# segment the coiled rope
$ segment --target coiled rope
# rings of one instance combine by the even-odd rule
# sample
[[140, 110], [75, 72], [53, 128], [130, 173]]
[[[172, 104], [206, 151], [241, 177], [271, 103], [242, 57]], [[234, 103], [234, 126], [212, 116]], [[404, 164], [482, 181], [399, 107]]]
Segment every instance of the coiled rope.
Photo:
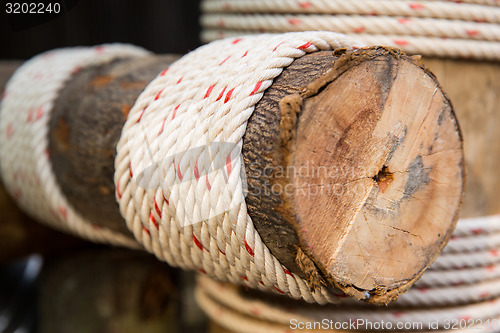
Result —
[[500, 225], [500, 214], [490, 217], [461, 219], [445, 251], [423, 275], [418, 283], [386, 308], [377, 308], [346, 297], [342, 301], [342, 307], [323, 306], [279, 301], [272, 302], [266, 297], [259, 298], [258, 294], [249, 295], [242, 289], [201, 276], [198, 281], [196, 296], [199, 304], [212, 320], [222, 326], [235, 332], [290, 332], [290, 320], [303, 322], [320, 322], [324, 320], [343, 323], [347, 323], [361, 319], [374, 323], [389, 322], [395, 327], [398, 325], [436, 322], [440, 329], [451, 328], [454, 323], [455, 329], [466, 328], [482, 332], [494, 332], [500, 330], [500, 265], [500, 246], [481, 245], [479, 249], [463, 244], [478, 244], [487, 240], [497, 238]]
[[82, 47], [62, 49], [43, 53], [24, 63], [15, 73], [8, 83], [2, 98], [0, 118], [0, 136], [2, 140], [0, 147], [0, 168], [3, 181], [10, 194], [25, 211], [35, 218], [58, 229], [75, 234], [94, 241], [122, 245], [135, 248], [140, 247], [134, 240], [86, 221], [68, 202], [57, 183], [50, 162], [48, 148], [48, 124], [53, 107], [59, 91], [70, 77], [83, 67], [105, 63], [117, 58], [145, 56], [149, 53], [143, 49], [129, 45], [111, 44], [88, 48]]
[[[308, 32], [253, 36], [217, 41], [201, 47], [180, 59], [150, 83], [139, 97], [129, 114], [118, 145], [115, 169], [115, 181], [120, 208], [129, 228], [146, 249], [173, 266], [194, 269], [217, 279], [282, 294], [316, 303], [338, 302], [340, 297], [324, 288], [312, 292], [305, 281], [289, 271], [273, 256], [256, 231], [247, 210], [243, 195], [242, 158], [239, 153], [247, 121], [264, 92], [281, 72], [297, 58], [314, 51], [357, 47], [363, 45], [346, 36], [330, 32]], [[209, 173], [202, 167], [207, 159], [224, 161], [224, 167]], [[227, 145], [213, 145], [220, 141]]]
[[[211, 280], [205, 277], [199, 277], [195, 295], [198, 303], [210, 318], [221, 326], [234, 332], [243, 333], [259, 332], [264, 333], [290, 333], [293, 322], [311, 323], [324, 321], [336, 323], [348, 323], [361, 321], [375, 323], [384, 323], [386, 328], [390, 324], [393, 331], [406, 331], [405, 329], [395, 330], [400, 325], [423, 325], [419, 331], [439, 332], [436, 328], [447, 330], [456, 325], [454, 331], [464, 331], [497, 332], [499, 328], [500, 310], [498, 303], [500, 299], [494, 299], [463, 306], [409, 308], [367, 308], [343, 305], [339, 306], [322, 306], [300, 303], [293, 304], [283, 303], [278, 300], [272, 303], [269, 299], [245, 293], [231, 285]], [[314, 330], [314, 332], [343, 332], [368, 330], [356, 325], [354, 330], [345, 329], [335, 330]], [[432, 322], [438, 326], [430, 330], [425, 326]], [[367, 331], [377, 331], [372, 329]], [[303, 330], [309, 332], [313, 330]]]
[[[307, 283], [284, 267], [271, 253], [254, 228], [246, 209], [243, 190], [244, 179], [240, 149], [247, 121], [264, 92], [281, 72], [297, 58], [314, 51], [360, 47], [364, 45], [344, 35], [329, 32], [312, 32], [255, 36], [214, 42], [189, 53], [157, 76], [144, 90], [129, 113], [118, 144], [115, 165], [116, 196], [123, 216], [137, 241], [97, 226], [86, 220], [69, 204], [56, 181], [48, 154], [48, 123], [53, 105], [62, 86], [79, 68], [112, 60], [118, 57], [139, 56], [147, 54], [144, 50], [124, 45], [107, 45], [94, 48], [63, 49], [42, 54], [24, 64], [7, 84], [0, 117], [0, 136], [3, 140], [0, 149], [1, 171], [6, 187], [22, 208], [36, 218], [56, 227], [95, 241], [138, 247], [139, 243], [158, 257], [174, 266], [197, 270], [214, 278], [320, 303], [339, 302], [337, 294], [324, 288], [311, 292]], [[204, 168], [206, 162], [220, 157], [224, 162], [224, 167], [213, 172]]]
[[233, 0], [204, 0], [202, 4], [202, 40], [206, 41], [255, 33], [322, 30], [340, 32], [351, 36], [369, 45], [383, 45], [397, 47], [408, 53], [430, 56], [500, 60], [500, 9], [497, 1], [438, 1], [372, 0], [349, 1], [335, 0], [258, 0], [251, 1]]

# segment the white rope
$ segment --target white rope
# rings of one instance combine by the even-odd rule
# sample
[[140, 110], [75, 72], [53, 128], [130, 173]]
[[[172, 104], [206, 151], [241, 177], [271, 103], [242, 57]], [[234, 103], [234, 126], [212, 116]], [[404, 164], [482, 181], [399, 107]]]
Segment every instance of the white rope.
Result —
[[487, 23], [465, 22], [454, 20], [427, 18], [387, 17], [352, 15], [321, 15], [313, 14], [309, 15], [273, 14], [206, 14], [201, 17], [201, 23], [205, 28], [214, 29], [221, 28], [231, 30], [254, 30], [264, 32], [309, 31], [317, 30], [324, 31], [333, 31], [341, 33], [375, 34], [388, 35], [433, 37], [463, 39], [494, 41], [500, 41], [500, 25]]
[[[440, 287], [433, 286], [431, 287], [421, 287], [417, 285], [409, 290], [392, 303], [391, 306], [404, 307], [419, 307], [428, 306], [439, 307], [464, 304], [469, 304], [477, 302], [486, 301], [495, 298], [500, 298], [500, 279], [496, 279], [472, 284], [452, 285]], [[345, 304], [359, 305], [364, 304], [351, 298], [347, 298]]]
[[416, 1], [394, 0], [358, 0], [354, 1], [336, 0], [254, 0], [250, 1], [242, 0], [222, 0], [208, 1], [204, 0], [201, 4], [202, 12], [209, 13], [280, 13], [295, 14], [299, 13], [316, 14], [344, 14], [390, 16], [424, 17], [493, 23], [500, 23], [500, 9], [493, 6], [499, 6], [498, 2], [492, 1], [482, 1], [482, 5], [462, 3], [458, 3], [454, 1]]
[[252, 1], [236, 0], [203, 0], [202, 5], [202, 14], [201, 22], [202, 28], [201, 39], [206, 42], [221, 38], [235, 37], [242, 35], [270, 32], [309, 31], [322, 30], [344, 33], [357, 39], [368, 45], [383, 45], [397, 47], [407, 53], [429, 56], [490, 60], [500, 60], [500, 9], [497, 1], [478, 1], [470, 4], [447, 1], [365, 0], [350, 1], [334, 0], [256, 0]]
[[[429, 56], [455, 58], [492, 60], [496, 61], [500, 60], [500, 45], [496, 43], [474, 40], [443, 39], [434, 37], [417, 37], [392, 35], [388, 36], [384, 35], [373, 35], [348, 33], [347, 35], [360, 41], [368, 45], [384, 45], [398, 48], [409, 54], [419, 54]], [[261, 31], [251, 30], [237, 31], [239, 30], [212, 29], [202, 30], [201, 37], [202, 42], [209, 42], [217, 39], [226, 38], [237, 38], [243, 35], [256, 34], [261, 33]]]
[[[318, 303], [337, 302], [339, 297], [323, 288], [312, 293], [306, 282], [288, 270], [273, 256], [256, 231], [248, 214], [244, 199], [242, 158], [239, 153], [247, 121], [264, 92], [285, 67], [306, 53], [329, 49], [358, 47], [362, 45], [346, 36], [329, 32], [309, 32], [253, 36], [217, 41], [199, 48], [183, 57], [151, 82], [139, 97], [129, 114], [118, 145], [115, 167], [115, 181], [121, 212], [136, 238], [146, 249], [173, 266], [195, 269], [217, 279], [284, 294]], [[218, 170], [209, 170], [210, 165], [222, 162]]]
[[[389, 322], [395, 325], [403, 323], [424, 323], [438, 321], [440, 328], [449, 328], [452, 323], [458, 324], [457, 328], [482, 323], [473, 330], [488, 332], [500, 329], [500, 266], [500, 248], [496, 242], [491, 243], [490, 238], [496, 240], [500, 226], [500, 215], [488, 217], [460, 219], [448, 245], [450, 250], [445, 249], [445, 253], [439, 257], [413, 288], [403, 294], [387, 308], [376, 308], [347, 297], [342, 300], [342, 307], [334, 308], [330, 306], [308, 305], [288, 302], [275, 304], [246, 295], [243, 291], [231, 286], [211, 280], [206, 277], [199, 277], [196, 293], [197, 301], [211, 319], [225, 328], [241, 333], [254, 331], [263, 332], [286, 332], [290, 330], [290, 320], [295, 319], [304, 322], [331, 320], [335, 322], [348, 322], [358, 319], [374, 322]], [[470, 252], [479, 249], [484, 251]], [[479, 245], [483, 241], [487, 245]]]
[[120, 57], [142, 56], [148, 53], [144, 50], [130, 45], [112, 44], [89, 48], [67, 48], [41, 54], [23, 64], [8, 82], [1, 105], [0, 120], [0, 168], [3, 181], [7, 189], [21, 207], [32, 216], [52, 226], [81, 236], [94, 241], [105, 242], [133, 247], [139, 246], [132, 238], [123, 236], [110, 230], [99, 227], [86, 220], [70, 206], [57, 183], [48, 155], [48, 124], [54, 103], [60, 90], [73, 73], [86, 66], [104, 63]]
[[[297, 0], [293, 2], [290, 0], [277, 0], [264, 1], [267, 2], [271, 2], [270, 7], [271, 9], [280, 8], [284, 8], [286, 12], [287, 9], [285, 1], [288, 1], [288, 5], [296, 7], [307, 8], [312, 11], [316, 10], [318, 11], [322, 11], [326, 10], [324, 6], [321, 6], [321, 2], [326, 0], [312, 1], [299, 1]], [[497, 0], [419, 0], [415, 1], [411, 1], [410, 3], [420, 3], [433, 2], [450, 3], [451, 5], [470, 4], [474, 4], [492, 6], [500, 6]], [[226, 4], [229, 1], [215, 0], [204, 0], [205, 3], [202, 3], [202, 7], [206, 9], [215, 9], [220, 8], [222, 2], [222, 7], [226, 10], [230, 10], [231, 6]], [[265, 2], [262, 0], [251, 0], [257, 2]], [[383, 1], [381, 0], [364, 0], [367, 1]], [[384, 0], [387, 1], [403, 1], [401, 0]], [[258, 6], [261, 8], [262, 4]], [[279, 1], [278, 5], [275, 4]], [[410, 0], [405, 0], [408, 2]], [[232, 8], [234, 10], [236, 8]]]
[[439, 256], [434, 262], [431, 267], [431, 269], [461, 269], [485, 266], [495, 265], [500, 263], [500, 248], [476, 252], [452, 253], [444, 254]]
[[[416, 286], [399, 297], [392, 305], [401, 307], [418, 306], [443, 306], [472, 303], [500, 297], [500, 269], [491, 262], [500, 262], [500, 256], [499, 245], [497, 247], [484, 252], [441, 255], [432, 266], [423, 276]], [[468, 239], [483, 238], [485, 234], [497, 228], [500, 221], [497, 215], [480, 219], [476, 218], [470, 219], [461, 219], [458, 224], [457, 233], [462, 234], [468, 230], [474, 230], [474, 236], [469, 236]], [[361, 304], [350, 298], [344, 298], [342, 304]]]
[[[299, 321], [292, 322], [297, 318], [292, 318], [288, 324], [278, 324], [243, 314], [214, 300], [198, 287], [195, 294], [197, 302], [210, 319], [232, 332], [245, 333], [289, 333], [294, 331], [290, 328]], [[469, 327], [468, 323], [469, 319], [455, 319], [458, 326], [461, 324], [467, 328], [463, 329], [453, 329], [453, 331], [458, 333], [467, 332], [495, 332], [496, 324], [500, 319], [500, 317], [493, 319], [483, 321], [487, 324], [481, 326]], [[299, 332], [361, 332], [356, 329], [350, 330], [328, 330], [324, 329], [310, 330], [304, 329]], [[448, 332], [448, 330], [431, 329], [433, 330], [420, 330], [417, 332], [426, 333], [439, 333]], [[336, 323], [349, 328], [351, 322], [340, 322]], [[330, 323], [330, 319], [326, 318], [328, 325], [335, 327], [336, 322]], [[306, 321], [301, 321], [302, 325], [309, 323], [314, 324], [314, 322], [306, 319]], [[391, 330], [394, 332], [403, 332], [408, 330], [404, 329], [402, 330]], [[319, 322], [317, 327], [322, 327], [323, 319]], [[252, 311], [257, 312], [261, 310], [253, 307]], [[414, 326], [416, 322], [410, 322], [409, 327]], [[454, 320], [450, 320], [450, 324], [455, 323]], [[395, 324], [391, 322], [391, 328]], [[398, 322], [397, 323], [403, 324], [406, 322]], [[371, 323], [379, 323], [380, 321]]]
[[480, 217], [472, 218], [462, 218], [458, 224], [453, 234], [454, 237], [463, 237], [496, 233], [500, 232], [500, 215], [493, 215], [491, 216]]
[[[195, 292], [198, 303], [211, 319], [223, 327], [239, 333], [254, 332], [289, 332], [291, 320], [303, 322], [320, 322], [326, 319], [333, 322], [348, 323], [360, 319], [374, 323], [379, 322], [390, 323], [395, 327], [400, 323], [421, 323], [425, 325], [432, 321], [437, 323], [440, 329], [448, 328], [448, 324], [456, 322], [465, 324], [468, 329], [470, 324], [483, 323], [478, 329], [487, 332], [498, 330], [498, 322], [493, 322], [493, 318], [500, 318], [500, 299], [493, 299], [488, 301], [452, 307], [431, 307], [411, 309], [403, 309], [396, 307], [392, 307], [380, 309], [344, 306], [339, 307], [334, 305], [324, 306], [288, 302], [284, 300], [273, 302], [261, 300], [256, 295], [250, 296], [241, 289], [200, 276]], [[486, 323], [490, 323], [490, 327], [486, 327]]]
[[473, 237], [461, 237], [453, 236], [450, 240], [443, 252], [444, 254], [449, 253], [477, 252], [482, 252], [490, 250], [496, 250], [500, 248], [500, 233], [494, 233], [494, 234], [471, 236]]
[[421, 279], [417, 282], [416, 286], [425, 287], [438, 287], [454, 285], [472, 284], [500, 278], [500, 264], [492, 265], [458, 269], [452, 270], [444, 270], [428, 269], [423, 275]]

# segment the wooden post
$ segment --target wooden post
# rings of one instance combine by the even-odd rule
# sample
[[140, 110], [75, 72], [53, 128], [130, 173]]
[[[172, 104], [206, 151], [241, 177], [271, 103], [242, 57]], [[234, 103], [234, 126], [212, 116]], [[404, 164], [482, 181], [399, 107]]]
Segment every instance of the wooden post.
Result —
[[182, 300], [176, 274], [166, 265], [159, 262], [153, 257], [144, 253], [122, 249], [96, 248], [95, 249], [76, 252], [46, 262], [42, 270], [38, 301], [39, 320], [38, 328], [41, 333], [68, 332], [179, 332], [182, 325], [179, 315]]
[[49, 149], [55, 174], [62, 191], [74, 208], [89, 220], [115, 231], [132, 236], [121, 216], [115, 197], [115, 189], [113, 180], [114, 170], [114, 159], [116, 155], [116, 145], [127, 116], [137, 97], [151, 80], [178, 57], [174, 56], [152, 56], [143, 58], [116, 60], [108, 64], [84, 69], [70, 80], [61, 91], [55, 105], [50, 122], [50, 134]]
[[[456, 223], [462, 196], [464, 177], [461, 135], [451, 105], [432, 74], [422, 68], [417, 60], [392, 49], [371, 48], [348, 52], [319, 52], [303, 56], [286, 69], [266, 92], [248, 122], [242, 151], [249, 187], [246, 201], [256, 228], [271, 252], [290, 270], [308, 280], [311, 289], [323, 284], [341, 289], [348, 294], [378, 304], [389, 302], [410, 287], [437, 256], [447, 241]], [[115, 203], [112, 176], [116, 143], [127, 112], [146, 83], [172, 60], [152, 57], [144, 59], [128, 59], [85, 69], [75, 75], [60, 93], [50, 123], [50, 154], [57, 179], [69, 201], [80, 213], [96, 223], [128, 235]]]
[[38, 253], [47, 256], [55, 255], [69, 250], [88, 246], [88, 242], [70, 235], [62, 233], [38, 223], [23, 213], [0, 185], [0, 210], [1, 214], [0, 223], [0, 264], [24, 257], [34, 253]]

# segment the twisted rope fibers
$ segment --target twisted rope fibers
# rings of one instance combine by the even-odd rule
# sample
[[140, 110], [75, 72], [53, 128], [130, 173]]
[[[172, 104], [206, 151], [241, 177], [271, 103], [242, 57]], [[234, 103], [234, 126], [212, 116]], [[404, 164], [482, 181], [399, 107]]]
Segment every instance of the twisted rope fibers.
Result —
[[[483, 281], [473, 284], [451, 285], [438, 288], [430, 287], [421, 287], [417, 285], [400, 296], [397, 301], [392, 304], [393, 307], [403, 307], [407, 308], [428, 306], [437, 307], [456, 305], [464, 305], [482, 301], [486, 301], [500, 297], [500, 278], [488, 281]], [[343, 303], [359, 306], [365, 305], [351, 298], [347, 298]]]
[[[408, 54], [422, 54], [428, 56], [455, 58], [470, 58], [486, 60], [496, 60], [500, 59], [500, 46], [482, 41], [469, 40], [444, 39], [433, 37], [422, 37], [404, 36], [404, 39], [397, 35], [378, 35], [358, 34], [348, 33], [347, 35], [362, 41], [368, 45], [384, 45], [394, 47], [401, 49]], [[235, 30], [222, 30], [209, 29], [201, 31], [201, 39], [206, 42], [224, 38], [237, 38], [243, 35], [262, 33], [260, 31], [252, 30], [237, 31]]]
[[383, 45], [397, 47], [408, 53], [430, 56], [500, 60], [500, 44], [499, 37], [500, 9], [497, 1], [479, 1], [471, 3], [444, 1], [366, 0], [352, 1], [330, 0], [256, 0], [252, 1], [232, 0], [204, 0], [202, 4], [201, 22], [203, 29], [201, 36], [202, 40], [207, 41], [253, 33], [322, 30], [344, 33], [357, 39], [368, 45]]
[[491, 216], [468, 218], [460, 219], [460, 223], [458, 223], [456, 228], [453, 233], [453, 236], [457, 238], [460, 237], [465, 237], [477, 235], [487, 235], [500, 232], [500, 215], [493, 215]]
[[135, 46], [119, 44], [111, 44], [88, 48], [82, 47], [62, 49], [41, 54], [23, 64], [15, 73], [8, 83], [2, 99], [0, 118], [0, 137], [2, 141], [0, 148], [0, 168], [3, 181], [9, 193], [28, 214], [58, 229], [79, 235], [93, 241], [117, 244], [136, 248], [140, 246], [134, 240], [104, 228], [100, 228], [87, 221], [69, 205], [57, 182], [50, 164], [48, 146], [48, 126], [51, 112], [59, 91], [72, 74], [87, 66], [105, 63], [120, 57], [145, 56], [148, 52]]
[[[138, 98], [128, 117], [118, 144], [115, 168], [115, 181], [121, 212], [136, 238], [146, 249], [173, 266], [195, 269], [217, 279], [284, 294], [316, 303], [339, 302], [338, 296], [324, 288], [312, 293], [306, 282], [288, 270], [273, 256], [256, 231], [247, 212], [243, 194], [242, 160], [239, 152], [247, 121], [264, 92], [285, 67], [306, 53], [329, 49], [358, 47], [362, 45], [346, 36], [329, 32], [309, 32], [272, 35], [267, 34], [218, 41], [205, 45], [183, 57], [152, 81]], [[225, 162], [224, 168], [208, 173], [203, 171], [204, 160], [210, 155]], [[231, 143], [230, 149], [212, 144], [218, 142]], [[146, 182], [139, 186], [144, 174], [149, 172]], [[157, 166], [154, 171], [148, 172], [151, 165]], [[158, 177], [165, 186], [158, 187]]]
[[490, 250], [495, 250], [500, 248], [500, 233], [494, 233], [489, 235], [479, 235], [472, 237], [463, 237], [451, 236], [453, 237], [450, 241], [446, 247], [443, 252], [444, 254], [451, 253], [474, 252], [478, 252]]
[[429, 269], [423, 274], [421, 279], [417, 282], [416, 286], [423, 287], [440, 287], [454, 285], [472, 284], [476, 283], [500, 278], [500, 265], [492, 265], [469, 268], [464, 268], [456, 270], [437, 270]]
[[473, 252], [455, 253], [442, 255], [438, 257], [431, 267], [438, 269], [460, 269], [494, 265], [500, 263], [500, 254], [498, 249], [492, 249], [492, 250]]

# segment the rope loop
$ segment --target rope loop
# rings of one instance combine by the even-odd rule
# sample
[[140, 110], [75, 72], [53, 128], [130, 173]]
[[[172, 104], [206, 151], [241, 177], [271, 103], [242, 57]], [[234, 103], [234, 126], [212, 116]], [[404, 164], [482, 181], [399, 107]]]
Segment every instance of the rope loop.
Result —
[[213, 278], [320, 303], [339, 302], [339, 298], [325, 288], [312, 292], [305, 281], [289, 271], [271, 253], [254, 228], [245, 203], [245, 178], [240, 151], [247, 121], [264, 92], [284, 68], [303, 55], [320, 50], [361, 47], [362, 44], [344, 35], [330, 32], [300, 32], [283, 34], [266, 34], [225, 39], [205, 45], [181, 58], [150, 83], [139, 97], [130, 112], [118, 144], [115, 168], [115, 183], [121, 212], [136, 238], [146, 249], [173, 266], [196, 270]]

